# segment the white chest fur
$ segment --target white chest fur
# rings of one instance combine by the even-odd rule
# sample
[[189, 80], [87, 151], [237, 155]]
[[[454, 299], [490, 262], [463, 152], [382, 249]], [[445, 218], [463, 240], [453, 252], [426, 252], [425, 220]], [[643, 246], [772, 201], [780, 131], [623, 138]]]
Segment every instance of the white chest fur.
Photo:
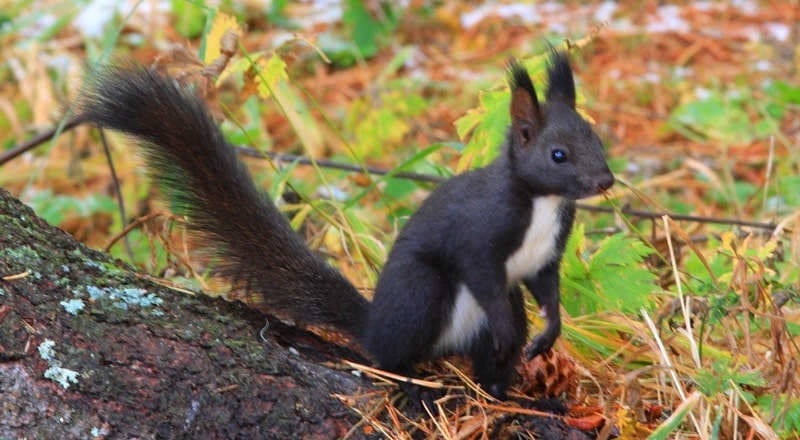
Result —
[[511, 283], [517, 282], [525, 276], [535, 273], [556, 256], [556, 250], [557, 238], [560, 232], [561, 225], [559, 220], [562, 198], [554, 196], [534, 198], [532, 217], [530, 224], [526, 232], [521, 246], [509, 258], [506, 262], [507, 279]]

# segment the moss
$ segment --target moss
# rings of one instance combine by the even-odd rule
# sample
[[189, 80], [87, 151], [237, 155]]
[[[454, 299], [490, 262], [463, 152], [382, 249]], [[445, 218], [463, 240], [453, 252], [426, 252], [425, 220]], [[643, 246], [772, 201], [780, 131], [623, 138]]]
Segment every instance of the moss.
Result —
[[17, 247], [9, 247], [4, 249], [0, 249], [0, 259], [5, 260], [14, 261], [21, 266], [39, 266], [42, 260], [39, 253], [35, 249], [28, 245], [22, 245]]
[[[55, 280], [54, 283], [57, 286], [63, 288], [67, 290], [72, 290], [71, 287], [72, 283], [69, 277], [62, 277]], [[73, 294], [77, 296], [81, 295], [81, 292], [75, 291], [73, 291]]]

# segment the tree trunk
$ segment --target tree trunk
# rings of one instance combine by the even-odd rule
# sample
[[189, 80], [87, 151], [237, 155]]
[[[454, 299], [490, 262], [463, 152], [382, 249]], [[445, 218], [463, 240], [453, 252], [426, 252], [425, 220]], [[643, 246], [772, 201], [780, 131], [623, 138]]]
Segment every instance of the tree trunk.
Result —
[[[370, 383], [343, 371], [321, 365], [320, 360], [360, 359], [353, 353], [327, 353], [338, 348], [322, 343], [314, 335], [278, 324], [271, 327], [265, 341], [258, 337], [258, 330], [266, 324], [264, 317], [243, 305], [201, 295], [188, 295], [159, 286], [124, 263], [78, 244], [71, 236], [45, 222], [0, 187], [0, 437], [49, 439], [126, 438], [329, 438], [344, 436], [360, 419], [331, 394], [353, 395], [370, 387]], [[364, 432], [356, 431], [355, 438], [364, 437]]]

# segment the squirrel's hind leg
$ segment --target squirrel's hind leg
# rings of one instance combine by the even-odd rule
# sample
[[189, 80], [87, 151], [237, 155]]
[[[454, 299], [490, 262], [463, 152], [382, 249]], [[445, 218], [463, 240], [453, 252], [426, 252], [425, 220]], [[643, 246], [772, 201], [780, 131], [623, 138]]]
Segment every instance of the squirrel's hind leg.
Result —
[[495, 354], [491, 331], [487, 328], [483, 329], [471, 347], [470, 356], [472, 360], [474, 373], [484, 390], [499, 400], [508, 400], [507, 390], [516, 367], [520, 360], [520, 355], [527, 338], [527, 319], [525, 313], [523, 293], [519, 286], [514, 286], [509, 292], [511, 303], [513, 325], [515, 330], [515, 336], [512, 355], [505, 362], [500, 362]]

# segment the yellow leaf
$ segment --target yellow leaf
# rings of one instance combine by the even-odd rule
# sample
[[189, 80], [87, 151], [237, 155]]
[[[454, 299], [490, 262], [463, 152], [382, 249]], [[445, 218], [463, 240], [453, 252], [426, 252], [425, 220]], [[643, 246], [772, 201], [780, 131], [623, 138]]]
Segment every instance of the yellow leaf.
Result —
[[235, 17], [218, 11], [215, 12], [211, 27], [205, 38], [206, 43], [203, 58], [204, 64], [211, 64], [222, 55], [221, 48], [223, 37], [228, 31], [236, 32], [240, 38], [243, 36], [243, 30], [239, 23]]
[[332, 226], [328, 228], [324, 236], [323, 242], [328, 251], [334, 254], [339, 254], [343, 252], [342, 238], [342, 231], [337, 227]]
[[230, 76], [247, 72], [251, 69], [251, 59], [260, 59], [263, 54], [262, 52], [254, 52], [248, 57], [236, 59], [227, 65], [227, 66], [219, 75], [216, 82], [217, 86], [219, 86], [229, 79]]
[[730, 231], [726, 231], [721, 234], [721, 250], [724, 250], [734, 254], [736, 253], [735, 248], [736, 244], [736, 237], [734, 233]]
[[286, 69], [286, 64], [277, 54], [273, 53], [271, 57], [266, 60], [262, 58], [257, 61], [258, 70], [258, 74], [256, 78], [258, 93], [261, 98], [266, 99], [272, 96], [275, 92], [275, 88], [281, 80], [288, 81], [288, 75]]
[[772, 257], [777, 247], [778, 243], [776, 239], [771, 239], [765, 243], [758, 251], [757, 257], [761, 260], [766, 260]]

